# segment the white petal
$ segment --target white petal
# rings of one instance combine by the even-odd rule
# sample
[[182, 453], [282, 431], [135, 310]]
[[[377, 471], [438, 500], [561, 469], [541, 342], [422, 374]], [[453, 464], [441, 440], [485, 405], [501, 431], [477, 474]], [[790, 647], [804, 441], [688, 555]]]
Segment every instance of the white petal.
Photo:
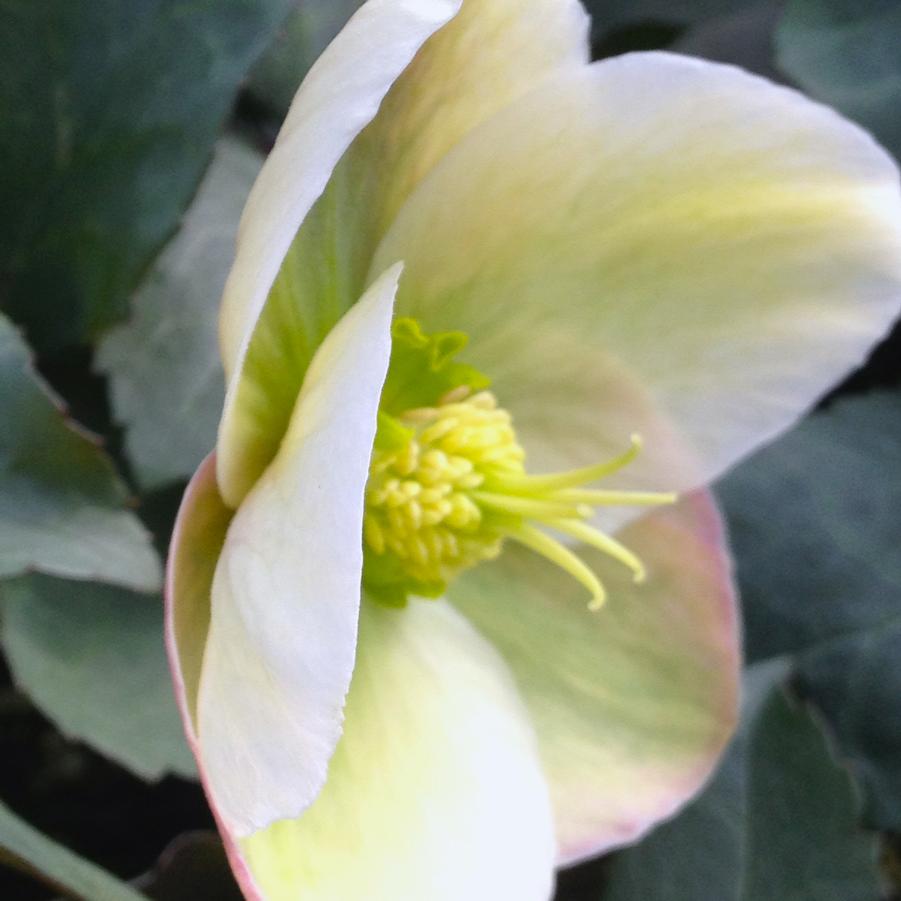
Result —
[[[240, 237], [237, 273], [229, 283], [223, 320], [226, 369], [234, 368], [218, 442], [218, 476], [224, 498], [235, 507], [275, 454], [306, 367], [319, 340], [364, 290], [372, 254], [388, 224], [411, 190], [466, 133], [557, 70], [587, 62], [588, 18], [577, 0], [465, 0], [460, 13], [428, 39], [402, 74], [396, 51], [390, 58], [398, 76], [373, 120], [351, 144], [314, 207], [302, 203], [303, 223], [289, 250], [287, 242], [300, 222], [292, 205], [290, 218], [281, 214], [292, 191], [307, 190], [311, 172], [321, 172], [303, 157], [319, 142], [328, 150], [339, 134], [345, 147], [349, 121], [356, 128], [358, 117], [346, 115], [339, 98], [335, 121], [316, 122], [318, 130], [307, 147], [308, 115], [291, 117], [247, 209], [246, 222], [255, 226]], [[328, 77], [340, 83], [368, 67], [373, 47], [360, 47], [343, 32], [319, 65], [337, 58], [347, 70], [329, 71]], [[255, 322], [249, 345], [241, 354], [240, 367], [233, 365], [234, 332], [247, 333], [243, 317]], [[318, 82], [307, 80], [299, 93], [298, 111], [310, 106], [306, 98]], [[267, 217], [286, 226], [274, 243], [267, 237], [275, 225], [255, 225]], [[365, 35], [378, 48], [379, 30]], [[372, 17], [377, 3], [362, 8]], [[411, 4], [394, 1], [395, 12]], [[349, 61], [351, 52], [361, 54], [358, 62]]]
[[460, 0], [371, 0], [359, 10], [314, 65], [295, 96], [276, 143], [250, 195], [241, 220], [236, 259], [224, 293], [221, 326], [222, 353], [227, 374], [235, 371], [279, 268], [302, 221], [324, 189], [339, 159], [362, 129], [371, 121], [390, 87], [428, 37], [456, 13]]
[[617, 536], [642, 559], [648, 571], [648, 582], [636, 586], [625, 569], [584, 546], [577, 551], [604, 580], [610, 596], [604, 608], [594, 613], [587, 609], [585, 588], [532, 553], [509, 547], [497, 563], [479, 567], [451, 588], [451, 600], [496, 647], [512, 670], [533, 720], [553, 800], [561, 863], [568, 863], [635, 840], [686, 802], [707, 779], [734, 727], [738, 708], [739, 640], [735, 601], [725, 541], [712, 500], [702, 493], [644, 517]]
[[[461, 0], [371, 0], [357, 12], [308, 73], [291, 106], [276, 143], [251, 192], [240, 223], [235, 261], [226, 283], [220, 319], [220, 341], [227, 382], [226, 400], [217, 443], [217, 476], [222, 497], [235, 509], [276, 453], [307, 366], [321, 336], [296, 335], [297, 323], [304, 315], [298, 304], [315, 304], [320, 298], [292, 297], [285, 316], [276, 316], [263, 338], [264, 347], [245, 373], [251, 340], [285, 257], [300, 227], [325, 188], [340, 158], [363, 128], [372, 120], [390, 87], [429, 36], [457, 12]], [[303, 343], [302, 362], [281, 360], [271, 346], [281, 340]], [[321, 270], [329, 270], [328, 252], [321, 253], [314, 264]], [[337, 319], [337, 315], [323, 322], [327, 331]], [[324, 318], [313, 312], [311, 317], [318, 325]]]
[[309, 369], [280, 452], [232, 519], [213, 581], [211, 619], [200, 680], [197, 720], [200, 756], [211, 798], [228, 830], [241, 836], [283, 817], [298, 815], [318, 793], [341, 729], [342, 709], [353, 666], [361, 579], [363, 498], [376, 425], [377, 408], [390, 354], [390, 321], [400, 267], [394, 267], [351, 309], [322, 344]]
[[370, 218], [369, 228], [379, 238], [413, 188], [472, 129], [561, 69], [584, 66], [589, 60], [589, 17], [579, 0], [464, 0], [458, 15], [430, 39], [390, 91], [375, 121], [355, 146], [350, 178], [362, 181], [362, 190], [371, 203], [365, 206], [361, 219]]
[[266, 901], [498, 901], [547, 901], [552, 891], [555, 846], [547, 789], [541, 772], [532, 728], [506, 666], [491, 646], [445, 602], [416, 601], [400, 612], [362, 604], [358, 660], [347, 705], [345, 732], [332, 760], [328, 780], [320, 796], [299, 820], [279, 823], [240, 842], [246, 862]]
[[[212, 586], [215, 569], [233, 512], [221, 501], [215, 479], [215, 462], [212, 455], [204, 460], [186, 490], [175, 525], [167, 568], [165, 632], [167, 648], [176, 696], [189, 746], [198, 759], [201, 778], [206, 781], [198, 749], [196, 714], [198, 690], [204, 652], [209, 630]], [[254, 898], [255, 886], [234, 840], [223, 830], [224, 846], [236, 877], [248, 898]]]
[[[590, 448], [624, 444], [629, 434], [618, 399], [623, 378], [637, 385], [696, 450], [707, 480], [788, 425], [865, 354], [891, 323], [901, 305], [901, 201], [896, 164], [861, 129], [799, 94], [730, 67], [656, 53], [635, 54], [560, 74], [476, 130], [451, 152], [410, 197], [375, 260], [404, 259], [406, 269], [397, 311], [419, 316], [426, 329], [464, 328], [471, 336], [467, 357], [492, 377], [500, 402], [513, 410], [534, 470], [591, 462]], [[590, 453], [574, 459], [569, 453], [577, 444]]]

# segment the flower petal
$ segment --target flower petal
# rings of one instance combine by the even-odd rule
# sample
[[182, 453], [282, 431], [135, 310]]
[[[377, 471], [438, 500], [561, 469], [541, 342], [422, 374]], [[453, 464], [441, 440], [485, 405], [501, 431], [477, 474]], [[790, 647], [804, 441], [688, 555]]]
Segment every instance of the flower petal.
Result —
[[376, 426], [377, 407], [390, 355], [390, 322], [400, 266], [388, 270], [343, 318], [320, 347], [308, 371], [288, 431], [277, 456], [232, 519], [213, 580], [211, 621], [202, 664], [197, 711], [200, 760], [214, 805], [228, 830], [242, 836], [284, 817], [297, 815], [314, 799], [325, 779], [327, 764], [341, 731], [342, 708], [353, 666], [362, 565], [363, 497]]
[[[390, 87], [428, 37], [457, 12], [461, 0], [371, 0], [359, 10], [313, 66], [294, 99], [276, 143], [251, 192], [240, 223], [235, 260], [224, 290], [220, 323], [220, 341], [228, 386], [218, 442], [217, 467], [221, 493], [231, 507], [236, 507], [275, 455], [306, 369], [319, 342], [341, 313], [325, 322], [313, 312], [312, 321], [325, 328], [316, 336], [303, 332], [304, 313], [296, 305], [309, 299], [291, 297], [261, 336], [262, 349], [247, 363], [251, 340], [280, 269], [298, 229], [325, 188], [339, 160], [362, 129], [372, 120]], [[329, 253], [323, 253], [316, 266], [329, 271]], [[286, 340], [288, 345], [288, 361], [275, 352]]]
[[548, 901], [552, 887], [555, 846], [547, 788], [540, 769], [533, 731], [507, 668], [491, 646], [446, 603], [417, 601], [401, 611], [362, 604], [358, 658], [347, 705], [345, 731], [330, 765], [328, 781], [313, 805], [296, 821], [282, 821], [239, 842], [247, 864], [267, 901], [335, 901], [339, 899], [452, 901], [509, 898], [519, 901]]
[[233, 512], [221, 501], [215, 481], [215, 459], [211, 454], [202, 463], [186, 490], [173, 532], [167, 569], [166, 594], [166, 634], [167, 650], [175, 684], [175, 691], [188, 739], [196, 742], [197, 729], [196, 718], [197, 696], [210, 619], [210, 603], [214, 573]]
[[[375, 199], [376, 209], [368, 205], [363, 211], [376, 238], [381, 236], [413, 189], [432, 169], [469, 131], [561, 69], [588, 64], [590, 18], [578, 0], [464, 0], [459, 13], [430, 39], [390, 91], [376, 119], [354, 147], [349, 177], [364, 179], [364, 195]], [[369, 255], [376, 247], [371, 242], [367, 248]]]
[[648, 569], [648, 582], [638, 587], [613, 564], [588, 550], [579, 552], [604, 579], [610, 592], [607, 604], [600, 612], [588, 612], [584, 589], [540, 558], [510, 546], [497, 563], [478, 568], [452, 587], [452, 601], [500, 652], [513, 672], [537, 730], [544, 768], [551, 785], [562, 864], [568, 863], [637, 838], [659, 820], [670, 815], [705, 782], [736, 720], [739, 660], [735, 603], [719, 520], [709, 496], [700, 494], [684, 499], [677, 507], [648, 514], [617, 536], [641, 557]]
[[[646, 388], [661, 411], [698, 451], [706, 480], [784, 428], [866, 353], [897, 314], [901, 300], [901, 202], [896, 165], [861, 129], [801, 95], [731, 67], [659, 53], [634, 54], [559, 74], [467, 136], [411, 195], [375, 257], [374, 272], [383, 261], [405, 259], [405, 276], [397, 311], [419, 317], [427, 330], [464, 329], [472, 336], [467, 359], [492, 377], [499, 400], [525, 421], [536, 397], [567, 408], [568, 430], [592, 433], [582, 446], [608, 445], [613, 438], [604, 406], [619, 391], [614, 378], [605, 390], [606, 372], [623, 373]], [[557, 459], [539, 459], [541, 466], [585, 465], [592, 458], [567, 458], [565, 433]], [[580, 369], [593, 388], [573, 398], [572, 378]], [[542, 438], [526, 425], [519, 433], [527, 450]]]
[[[233, 513], [222, 501], [216, 484], [214, 455], [210, 455], [201, 464], [186, 490], [174, 529], [167, 570], [165, 620], [166, 646], [173, 678], [175, 693], [188, 743], [199, 763], [197, 729], [197, 697], [204, 650], [209, 630], [212, 586], [216, 565]], [[247, 897], [254, 897], [255, 885], [233, 839], [221, 826], [225, 848], [236, 876]], [[205, 774], [201, 765], [200, 777], [206, 783]]]
[[251, 192], [242, 217], [236, 259], [225, 290], [221, 323], [222, 351], [227, 374], [236, 370], [266, 297], [297, 230], [326, 185], [339, 159], [364, 127], [371, 121], [393, 82], [405, 68], [426, 39], [456, 13], [460, 0], [374, 0], [363, 5], [314, 65], [295, 96], [276, 143]]
[[[586, 62], [588, 19], [578, 0], [465, 0], [460, 13], [442, 29], [438, 25], [452, 17], [460, 1], [367, 3], [327, 52], [301, 88], [282, 133], [245, 213], [235, 271], [227, 287], [223, 317], [223, 355], [231, 380], [218, 446], [219, 479], [225, 498], [235, 507], [273, 456], [284, 431], [305, 369], [319, 340], [365, 288], [372, 252], [402, 201], [438, 160], [469, 130], [559, 68]], [[391, 82], [399, 75], [374, 120], [351, 145], [319, 201], [311, 208], [343, 149], [373, 115]], [[333, 110], [334, 120], [317, 118], [320, 100]], [[323, 96], [324, 80], [339, 87], [339, 97]], [[404, 71], [416, 47], [438, 28]], [[378, 77], [359, 81], [371, 67]], [[305, 154], [313, 154], [321, 164], [313, 167]]]

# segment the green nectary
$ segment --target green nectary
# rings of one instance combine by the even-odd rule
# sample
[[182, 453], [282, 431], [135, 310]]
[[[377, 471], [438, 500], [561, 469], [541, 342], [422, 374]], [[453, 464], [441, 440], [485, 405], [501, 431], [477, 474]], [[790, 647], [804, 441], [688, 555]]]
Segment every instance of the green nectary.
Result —
[[554, 531], [601, 550], [631, 569], [637, 583], [644, 579], [644, 566], [632, 552], [588, 522], [598, 505], [662, 505], [676, 500], [673, 494], [597, 490], [584, 487], [625, 467], [640, 451], [640, 439], [633, 435], [631, 447], [618, 458], [587, 468], [546, 475], [528, 475], [525, 466], [525, 452], [518, 441], [510, 413], [499, 407], [484, 375], [455, 359], [467, 342], [460, 331], [427, 336], [414, 319], [399, 319], [394, 323], [392, 359], [384, 391], [366, 495], [364, 584], [370, 597], [389, 606], [404, 606], [409, 596], [438, 597], [457, 574], [483, 561], [497, 557], [506, 538], [517, 540], [570, 573], [590, 591], [592, 610], [602, 605], [607, 594], [598, 578], [574, 552], [546, 531]]

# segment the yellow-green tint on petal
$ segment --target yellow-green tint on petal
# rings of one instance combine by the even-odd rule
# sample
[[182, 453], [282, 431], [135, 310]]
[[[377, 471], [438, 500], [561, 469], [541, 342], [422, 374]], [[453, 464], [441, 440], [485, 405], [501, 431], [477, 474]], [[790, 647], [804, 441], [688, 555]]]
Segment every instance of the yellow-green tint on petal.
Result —
[[388, 93], [376, 117], [351, 146], [306, 225], [309, 235], [298, 235], [301, 256], [312, 261], [328, 260], [329, 274], [339, 303], [352, 301], [363, 288], [374, 251], [404, 201], [436, 164], [470, 131], [558, 70], [587, 63], [589, 56], [589, 18], [579, 0], [464, 0], [458, 14], [432, 35]]
[[236, 261], [223, 301], [221, 342], [229, 389], [218, 445], [218, 470], [224, 498], [235, 507], [273, 456], [286, 427], [303, 372], [322, 335], [365, 289], [373, 251], [406, 195], [454, 144], [476, 125], [557, 70], [588, 60], [588, 17], [578, 0], [466, 0], [458, 16], [459, 0], [372, 0], [364, 5], [315, 66], [298, 93], [276, 145], [251, 196], [242, 221]]
[[529, 719], [503, 661], [483, 638], [444, 601], [434, 601], [392, 611], [366, 602], [361, 609], [359, 653], [347, 705], [344, 733], [330, 765], [328, 782], [310, 808], [298, 820], [279, 822], [239, 842], [247, 862], [267, 901], [400, 901], [406, 899], [465, 901], [547, 901], [551, 894], [556, 851], [547, 792]]
[[536, 728], [544, 769], [551, 787], [561, 862], [570, 862], [635, 839], [690, 798], [707, 777], [734, 726], [738, 692], [739, 642], [729, 562], [715, 508], [706, 496], [697, 495], [648, 514], [615, 536], [641, 558], [648, 572], [645, 583], [637, 587], [626, 572], [600, 552], [581, 546], [574, 550], [607, 584], [610, 597], [602, 613], [587, 612], [580, 587], [565, 574], [524, 550], [508, 547], [499, 560], [466, 573], [449, 589], [452, 602], [499, 651], [512, 670]]
[[211, 621], [204, 653], [198, 701], [199, 758], [215, 808], [230, 833], [243, 836], [282, 817], [298, 816], [318, 793], [325, 780], [328, 762], [341, 733], [342, 707], [353, 670], [360, 596], [364, 491], [376, 428], [378, 401], [388, 365], [393, 300], [399, 274], [398, 265], [384, 274], [328, 335], [310, 365], [287, 432], [276, 457], [239, 508], [230, 525], [213, 580]]
[[[492, 388], [517, 419], [520, 441], [540, 469], [588, 465], [627, 430], [640, 430], [648, 439], [647, 470], [667, 470], [667, 444], [650, 438], [641, 422], [629, 422], [618, 396], [623, 380], [632, 381], [698, 453], [702, 482], [786, 426], [862, 356], [887, 327], [901, 306], [901, 201], [896, 164], [862, 130], [801, 95], [727, 66], [656, 53], [635, 54], [559, 73], [473, 131], [431, 171], [406, 202], [375, 256], [375, 272], [384, 261], [403, 257], [407, 269], [397, 308], [432, 330], [463, 329], [470, 335], [469, 362], [492, 375]], [[666, 480], [663, 485], [682, 490], [692, 483]]]
[[196, 736], [197, 694], [210, 620], [210, 602], [215, 569], [233, 513], [221, 500], [215, 482], [215, 460], [211, 454], [201, 465], [187, 488], [175, 525], [167, 570], [167, 644], [180, 703], [185, 709], [187, 729]]
[[237, 260], [225, 292], [221, 322], [222, 352], [227, 374], [231, 375], [237, 366], [270, 287], [302, 221], [325, 188], [336, 164], [361, 130], [372, 120], [390, 87], [407, 66], [425, 41], [458, 12], [459, 0], [418, 0], [414, 3], [399, 3], [394, 0], [375, 0], [362, 6], [313, 66], [297, 92], [274, 147], [252, 191], [241, 222]]
[[350, 177], [360, 177], [375, 190], [376, 203], [370, 213], [372, 234], [381, 236], [408, 195], [446, 153], [472, 129], [540, 83], [547, 76], [567, 67], [585, 65], [589, 58], [589, 18], [580, 0], [464, 0], [460, 12], [430, 39], [386, 97], [380, 114], [353, 149]]
[[[235, 508], [274, 456], [285, 431], [305, 370], [326, 330], [334, 324], [348, 304], [362, 293], [362, 283], [340, 308], [329, 295], [346, 261], [336, 258], [331, 224], [314, 223], [311, 229], [328, 232], [312, 269], [297, 268], [296, 253], [288, 254], [302, 224], [328, 183], [335, 167], [351, 143], [376, 114], [388, 90], [429, 36], [456, 14], [460, 0], [418, 0], [414, 3], [370, 0], [355, 15], [312, 68], [295, 97], [277, 141], [249, 197], [240, 225], [235, 262], [226, 284], [220, 320], [220, 341], [228, 385], [225, 408], [219, 432], [217, 465], [220, 488], [226, 501]], [[285, 270], [273, 293], [280, 270]]]

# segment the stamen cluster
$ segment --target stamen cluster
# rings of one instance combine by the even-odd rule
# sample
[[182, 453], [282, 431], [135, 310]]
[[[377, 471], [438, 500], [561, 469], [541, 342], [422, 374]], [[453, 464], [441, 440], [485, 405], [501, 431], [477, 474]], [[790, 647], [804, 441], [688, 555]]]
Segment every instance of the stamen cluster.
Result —
[[396, 422], [400, 438], [374, 450], [367, 489], [364, 536], [367, 552], [388, 570], [396, 603], [399, 579], [401, 604], [408, 594], [439, 594], [456, 575], [479, 562], [497, 557], [506, 538], [518, 541], [562, 568], [590, 590], [592, 610], [604, 603], [606, 592], [594, 572], [568, 547], [545, 530], [551, 530], [602, 551], [631, 570], [636, 583], [645, 579], [644, 565], [631, 551], [589, 522], [597, 506], [666, 504], [674, 501], [676, 495], [589, 489], [584, 486], [614, 473], [630, 463], [640, 451], [640, 440], [634, 435], [631, 448], [615, 459], [582, 469], [543, 475], [529, 475], [524, 468], [525, 453], [517, 440], [509, 412], [499, 408], [493, 395], [485, 390], [469, 397], [465, 388], [447, 395], [441, 404], [406, 411]]
[[412, 429], [412, 437], [399, 449], [374, 453], [366, 496], [364, 536], [369, 549], [377, 555], [391, 553], [404, 563], [404, 568], [414, 580], [430, 584], [446, 582], [462, 570], [500, 553], [502, 534], [486, 525], [481, 507], [472, 499], [472, 492], [484, 484], [488, 471], [523, 473], [524, 452], [516, 440], [508, 412], [498, 409], [494, 396], [485, 391], [465, 400], [409, 411], [400, 418], [403, 425]]

